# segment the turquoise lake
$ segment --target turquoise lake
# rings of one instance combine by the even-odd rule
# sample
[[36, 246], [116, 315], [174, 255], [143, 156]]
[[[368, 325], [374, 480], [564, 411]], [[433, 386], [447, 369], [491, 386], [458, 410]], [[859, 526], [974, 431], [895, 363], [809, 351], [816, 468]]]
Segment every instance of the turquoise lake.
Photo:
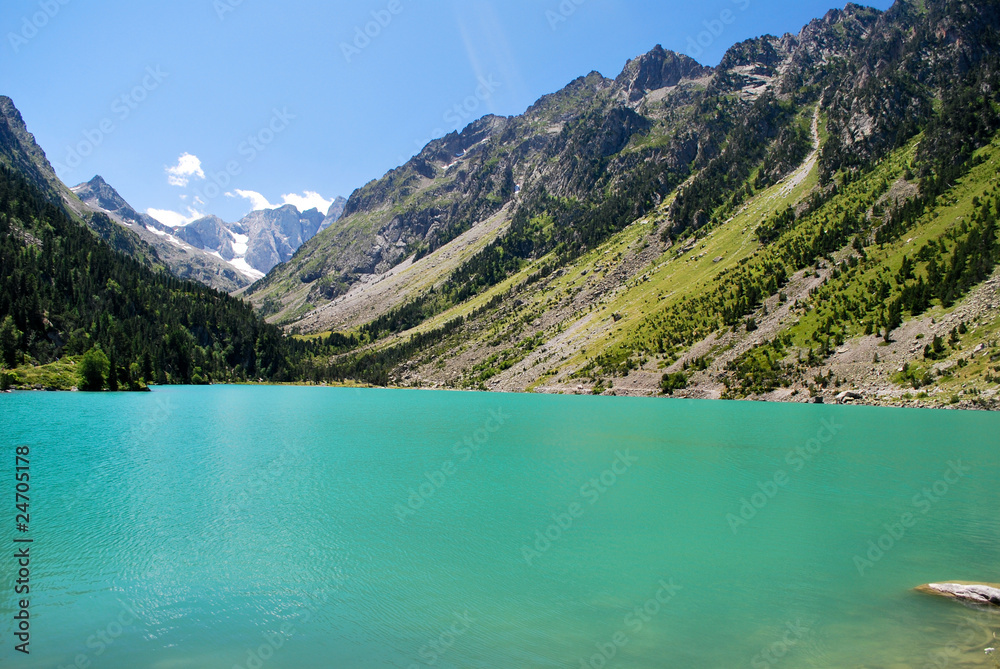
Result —
[[[145, 394], [21, 393], [0, 395], [0, 574], [0, 665], [16, 667], [181, 668], [491, 668], [860, 668], [991, 667], [983, 651], [1000, 631], [1000, 616], [913, 592], [915, 585], [942, 580], [1000, 581], [1000, 418], [997, 414], [801, 405], [407, 391], [214, 386], [198, 388], [164, 387]], [[30, 656], [15, 651], [15, 621], [16, 537], [30, 537]], [[15, 531], [15, 450], [30, 447], [30, 530]]]

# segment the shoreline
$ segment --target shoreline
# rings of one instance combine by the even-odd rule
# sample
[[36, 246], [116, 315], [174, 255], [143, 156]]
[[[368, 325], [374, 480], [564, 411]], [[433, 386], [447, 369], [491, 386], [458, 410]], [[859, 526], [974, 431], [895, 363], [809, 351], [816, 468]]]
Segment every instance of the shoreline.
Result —
[[420, 386], [377, 386], [347, 383], [319, 383], [295, 382], [275, 383], [253, 382], [231, 382], [224, 383], [152, 385], [141, 390], [95, 391], [82, 391], [76, 388], [39, 387], [23, 388], [12, 388], [0, 391], [0, 395], [7, 394], [44, 392], [83, 393], [99, 395], [145, 393], [161, 388], [193, 388], [217, 386], [250, 387], [279, 387], [375, 390], [407, 390], [482, 394], [519, 395], [554, 395], [589, 397], [607, 397], [698, 401], [711, 402], [742, 402], [788, 404], [809, 404], [817, 406], [858, 406], [882, 408], [1000, 412], [1000, 400], [993, 397], [974, 400], [963, 399], [956, 403], [923, 399], [875, 399], [866, 397], [842, 402], [837, 401], [835, 396], [822, 395], [804, 400], [791, 400], [789, 395], [769, 398], [763, 397], [723, 398], [690, 396], [685, 394], [667, 395], [649, 392], [630, 392], [617, 389], [598, 394], [582, 389], [523, 390], [519, 391], [503, 389], [489, 390]]

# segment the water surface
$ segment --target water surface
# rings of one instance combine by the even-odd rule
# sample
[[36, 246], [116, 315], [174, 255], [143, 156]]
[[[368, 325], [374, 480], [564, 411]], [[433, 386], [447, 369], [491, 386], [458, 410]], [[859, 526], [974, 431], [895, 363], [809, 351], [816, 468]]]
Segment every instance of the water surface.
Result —
[[[0, 599], [0, 660], [18, 667], [160, 667], [386, 668], [673, 667], [903, 668], [988, 666], [983, 651], [1000, 618], [911, 592], [919, 584], [944, 579], [1000, 581], [1000, 418], [996, 414], [794, 405], [407, 391], [219, 387], [159, 389], [142, 395], [24, 393], [0, 396], [0, 500], [13, 498], [14, 446], [31, 446], [31, 656], [12, 650], [13, 560], [0, 557], [5, 593]], [[15, 511], [10, 503], [0, 513], [0, 541], [12, 547]]]

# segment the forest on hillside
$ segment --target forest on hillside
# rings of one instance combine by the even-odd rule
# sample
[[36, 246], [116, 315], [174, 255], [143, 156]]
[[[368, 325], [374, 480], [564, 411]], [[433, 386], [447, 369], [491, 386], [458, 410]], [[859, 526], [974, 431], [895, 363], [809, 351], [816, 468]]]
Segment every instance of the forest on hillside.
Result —
[[[81, 369], [80, 387], [139, 390], [149, 384], [191, 384], [252, 381], [285, 382], [301, 379], [306, 362], [326, 349], [322, 343], [310, 343], [287, 337], [278, 327], [265, 323], [247, 302], [193, 282], [182, 280], [116, 251], [50, 201], [18, 173], [0, 165], [0, 369], [12, 370], [21, 365], [41, 366], [66, 358], [80, 358], [90, 375]], [[9, 370], [4, 376], [8, 385], [17, 381]]]

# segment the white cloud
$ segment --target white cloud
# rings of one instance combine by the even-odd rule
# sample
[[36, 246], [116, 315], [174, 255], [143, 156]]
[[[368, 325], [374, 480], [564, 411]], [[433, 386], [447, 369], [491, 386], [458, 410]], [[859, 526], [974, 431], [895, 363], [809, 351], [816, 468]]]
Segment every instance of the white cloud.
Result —
[[271, 204], [262, 194], [254, 191], [237, 189], [236, 192], [240, 197], [250, 200], [252, 208], [255, 211], [267, 209], [274, 209], [280, 206]]
[[289, 204], [293, 205], [301, 212], [314, 208], [325, 214], [333, 203], [332, 199], [326, 199], [318, 193], [313, 191], [306, 191], [301, 195], [292, 193], [283, 195], [281, 204], [272, 204], [261, 193], [254, 191], [237, 189], [235, 192], [241, 197], [250, 200], [253, 211], [269, 209], [275, 209]]
[[325, 214], [333, 204], [333, 200], [328, 200], [322, 197], [319, 193], [311, 191], [305, 191], [303, 195], [289, 194], [283, 195], [284, 203], [296, 206], [301, 213], [313, 208], [318, 209], [321, 213]]
[[206, 215], [188, 207], [188, 216], [174, 211], [149, 208], [146, 213], [164, 225], [175, 228], [184, 226], [198, 219], [202, 218]]
[[165, 169], [168, 175], [168, 183], [173, 186], [182, 187], [187, 187], [191, 177], [196, 177], [199, 179], [205, 179], [205, 175], [198, 157], [189, 153], [184, 153], [179, 157], [177, 165]]

